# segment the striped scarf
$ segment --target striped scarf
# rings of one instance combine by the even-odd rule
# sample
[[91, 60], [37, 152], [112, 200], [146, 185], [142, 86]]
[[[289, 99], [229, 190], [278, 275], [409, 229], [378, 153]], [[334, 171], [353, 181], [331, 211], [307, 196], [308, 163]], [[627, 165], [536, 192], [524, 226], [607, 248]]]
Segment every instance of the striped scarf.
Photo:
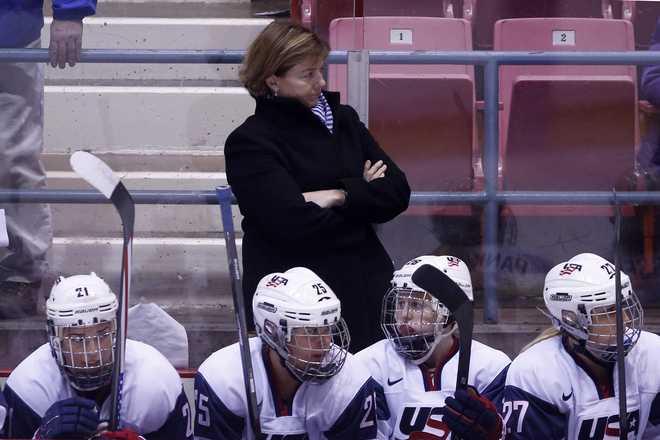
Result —
[[311, 109], [314, 114], [318, 117], [331, 133], [333, 132], [333, 117], [331, 109], [324, 95], [320, 94], [317, 104]]

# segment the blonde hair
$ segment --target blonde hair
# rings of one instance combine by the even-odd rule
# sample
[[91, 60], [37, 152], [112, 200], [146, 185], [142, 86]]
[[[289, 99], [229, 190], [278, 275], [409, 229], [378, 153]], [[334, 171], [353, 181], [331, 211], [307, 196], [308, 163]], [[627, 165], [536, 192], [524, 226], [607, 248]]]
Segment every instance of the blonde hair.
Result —
[[325, 60], [330, 50], [329, 45], [317, 35], [299, 24], [288, 22], [272, 22], [259, 34], [249, 47], [239, 72], [239, 78], [243, 84], [254, 97], [267, 95], [271, 92], [266, 83], [266, 79], [273, 75], [284, 76], [289, 69], [310, 57], [319, 60]]
[[561, 334], [560, 330], [554, 327], [547, 328], [536, 337], [531, 342], [526, 345], [521, 349], [521, 353], [527, 350], [536, 344]]

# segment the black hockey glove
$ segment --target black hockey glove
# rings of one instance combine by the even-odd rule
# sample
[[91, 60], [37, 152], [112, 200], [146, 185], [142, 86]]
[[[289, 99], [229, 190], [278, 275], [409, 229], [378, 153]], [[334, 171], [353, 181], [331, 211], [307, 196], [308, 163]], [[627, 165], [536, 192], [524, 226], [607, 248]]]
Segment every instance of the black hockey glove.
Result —
[[61, 438], [72, 439], [88, 439], [95, 433], [99, 424], [99, 413], [95, 402], [91, 400], [78, 397], [75, 397], [56, 402], [48, 409], [42, 419], [42, 423], [35, 437], [39, 439], [57, 439]]
[[480, 395], [474, 387], [468, 387], [467, 391], [462, 389], [457, 390], [454, 396], [448, 397], [445, 401], [446, 406], [441, 409], [443, 416], [443, 420], [451, 430], [453, 439], [470, 440], [499, 440], [503, 434], [502, 421], [493, 403]]

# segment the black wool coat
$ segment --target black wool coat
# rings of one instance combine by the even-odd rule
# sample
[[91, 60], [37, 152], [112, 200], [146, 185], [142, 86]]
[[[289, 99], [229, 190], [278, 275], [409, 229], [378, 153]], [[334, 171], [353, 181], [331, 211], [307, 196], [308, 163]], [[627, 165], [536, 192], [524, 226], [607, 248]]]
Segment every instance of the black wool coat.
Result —
[[[295, 99], [279, 97], [257, 98], [255, 113], [230, 134], [225, 145], [226, 173], [243, 217], [243, 284], [249, 328], [253, 328], [251, 305], [253, 294], [260, 279], [271, 272], [282, 272], [296, 266], [304, 266], [314, 271], [332, 288], [342, 303], [342, 315], [347, 322], [352, 338], [351, 349], [355, 351], [381, 338], [379, 323], [381, 301], [388, 288], [394, 267], [391, 260], [378, 238], [371, 224], [388, 222], [408, 207], [410, 191], [405, 175], [378, 145], [351, 107], [339, 104], [339, 93], [324, 92], [334, 116], [334, 128], [332, 134], [311, 110]], [[305, 201], [302, 192], [342, 188], [348, 193], [345, 205], [339, 208], [322, 208], [314, 203]], [[384, 177], [368, 183], [362, 178], [364, 162], [383, 160], [388, 166]]]

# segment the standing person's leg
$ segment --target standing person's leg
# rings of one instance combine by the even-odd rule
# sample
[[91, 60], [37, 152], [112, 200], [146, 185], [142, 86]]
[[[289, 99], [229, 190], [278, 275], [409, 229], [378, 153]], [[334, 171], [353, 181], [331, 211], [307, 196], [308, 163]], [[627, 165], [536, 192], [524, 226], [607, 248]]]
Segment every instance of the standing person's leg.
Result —
[[384, 273], [376, 274], [373, 277], [368, 289], [367, 306], [370, 332], [369, 333], [369, 343], [372, 344], [384, 338], [385, 336], [382, 331], [381, 326], [381, 313], [383, 298], [390, 288], [391, 273], [386, 272]]
[[[44, 66], [36, 63], [0, 63], [0, 189], [40, 189], [46, 186], [46, 174], [39, 157], [43, 149], [43, 122]], [[48, 269], [47, 252], [52, 242], [52, 226], [49, 206], [44, 204], [2, 204], [0, 208], [5, 210], [10, 241], [9, 248], [0, 249], [0, 316], [34, 313], [41, 282]], [[28, 47], [39, 47], [39, 41], [33, 43]]]
[[371, 336], [370, 319], [368, 315], [368, 297], [363, 293], [358, 290], [342, 296], [337, 295], [341, 302], [341, 314], [345, 321], [348, 327], [351, 339], [349, 350], [351, 353], [355, 353], [369, 346], [373, 341]]

